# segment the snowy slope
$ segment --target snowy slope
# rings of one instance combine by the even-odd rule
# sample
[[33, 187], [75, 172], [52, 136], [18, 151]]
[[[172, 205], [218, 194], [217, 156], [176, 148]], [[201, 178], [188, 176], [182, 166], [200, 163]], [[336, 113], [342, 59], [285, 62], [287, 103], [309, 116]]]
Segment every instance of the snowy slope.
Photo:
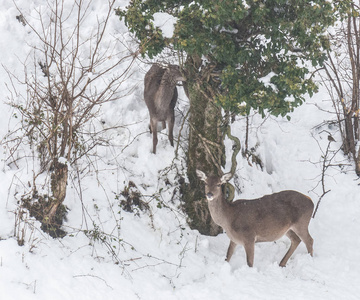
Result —
[[[174, 149], [169, 144], [165, 134], [160, 134], [157, 156], [151, 153], [152, 140], [148, 130], [148, 113], [142, 98], [143, 77], [148, 67], [140, 62], [133, 66], [133, 74], [125, 87], [135, 87], [134, 92], [118, 101], [104, 105], [102, 118], [106, 126], [121, 126], [106, 133], [112, 141], [110, 147], [99, 147], [95, 164], [100, 172], [84, 174], [82, 178], [82, 201], [76, 185], [70, 180], [65, 205], [70, 209], [65, 227], [70, 234], [63, 239], [55, 240], [43, 233], [38, 222], [28, 217], [28, 224], [19, 224], [25, 233], [25, 246], [18, 246], [14, 233], [18, 194], [24, 193], [36, 164], [29, 160], [19, 161], [18, 166], [8, 166], [5, 161], [7, 152], [1, 153], [0, 250], [0, 300], [25, 299], [130, 299], [318, 299], [359, 299], [360, 291], [360, 240], [358, 234], [360, 227], [360, 182], [346, 158], [339, 151], [325, 175], [325, 189], [330, 191], [323, 198], [316, 216], [310, 223], [310, 232], [314, 239], [314, 257], [309, 257], [302, 242], [284, 269], [277, 265], [289, 247], [290, 241], [285, 237], [274, 243], [256, 244], [254, 268], [247, 268], [244, 250], [239, 246], [230, 263], [224, 261], [229, 240], [225, 234], [214, 237], [203, 236], [187, 227], [186, 218], [179, 209], [176, 169], [183, 173], [183, 149], [179, 146], [179, 157], [175, 160]], [[321, 194], [322, 157], [328, 144], [327, 136], [330, 132], [336, 141], [330, 144], [330, 151], [337, 151], [342, 144], [336, 126], [317, 126], [324, 121], [334, 119], [326, 93], [321, 88], [319, 93], [291, 114], [291, 121], [270, 117], [264, 120], [254, 113], [251, 118], [249, 147], [254, 147], [264, 163], [264, 171], [255, 165], [251, 166], [239, 153], [236, 183], [241, 198], [253, 198], [285, 189], [295, 189], [311, 197], [316, 204]], [[11, 1], [0, 0], [1, 65], [20, 75], [31, 46], [37, 41], [35, 35], [15, 19], [18, 12]], [[130, 180], [135, 184], [151, 208], [151, 212], [140, 212], [140, 217], [120, 209], [117, 197]], [[0, 136], [5, 136], [8, 130], [15, 128], [18, 121], [12, 116], [14, 112], [4, 103], [9, 95], [4, 83], [10, 84], [5, 70], [1, 68]], [[186, 112], [188, 101], [181, 89], [177, 109], [176, 139], [182, 124], [182, 113]], [[31, 1], [18, 0], [16, 4], [29, 14], [46, 3], [42, 0]], [[231, 131], [244, 142], [246, 123], [244, 118], [239, 117]], [[114, 36], [127, 32], [114, 15], [107, 34]], [[89, 238], [83, 231], [96, 228], [106, 242], [100, 243]], [[101, 16], [103, 1], [93, 0], [92, 10]], [[172, 22], [163, 21], [168, 30]], [[227, 141], [227, 148], [231, 149], [231, 143]]]

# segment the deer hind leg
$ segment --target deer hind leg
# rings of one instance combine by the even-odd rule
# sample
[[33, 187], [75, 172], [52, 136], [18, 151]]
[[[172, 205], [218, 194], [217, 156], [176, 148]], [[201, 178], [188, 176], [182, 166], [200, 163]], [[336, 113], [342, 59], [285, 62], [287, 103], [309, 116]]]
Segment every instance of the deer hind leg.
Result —
[[156, 147], [158, 142], [157, 133], [157, 120], [155, 119], [151, 119], [150, 122], [150, 132], [152, 132], [153, 136], [153, 153], [156, 154]]
[[293, 229], [295, 232], [305, 244], [308, 252], [312, 257], [313, 255], [313, 239], [309, 233], [307, 225], [300, 228], [295, 228]]
[[168, 128], [169, 132], [168, 136], [171, 146], [174, 146], [173, 139], [173, 131], [175, 119], [174, 112], [173, 115], [172, 113], [170, 117], [169, 115], [167, 122], [168, 122]]
[[232, 256], [237, 245], [232, 241], [230, 239], [230, 243], [227, 251], [226, 259], [224, 259], [228, 262], [229, 262]]
[[289, 250], [287, 252], [281, 261], [279, 265], [284, 268], [288, 260], [296, 249], [301, 241], [301, 240], [297, 234], [292, 230], [290, 229], [286, 234], [289, 239], [290, 239], [291, 243]]

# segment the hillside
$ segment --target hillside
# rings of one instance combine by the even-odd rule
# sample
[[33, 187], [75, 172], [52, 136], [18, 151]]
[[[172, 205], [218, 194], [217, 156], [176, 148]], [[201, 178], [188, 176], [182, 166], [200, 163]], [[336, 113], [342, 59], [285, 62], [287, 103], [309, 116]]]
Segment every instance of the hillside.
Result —
[[[21, 144], [14, 156], [16, 163], [9, 163], [9, 149], [4, 146], [1, 154], [0, 249], [0, 300], [91, 299], [165, 299], [233, 299], [350, 300], [359, 298], [360, 258], [358, 233], [360, 226], [360, 180], [354, 172], [351, 163], [341, 152], [341, 138], [336, 125], [328, 121], [335, 120], [331, 102], [324, 88], [291, 114], [291, 120], [267, 116], [264, 120], [254, 112], [250, 118], [249, 145], [263, 162], [263, 168], [238, 155], [236, 176], [233, 182], [237, 188], [237, 198], [250, 199], [287, 189], [297, 190], [311, 197], [316, 205], [323, 192], [322, 187], [323, 162], [330, 134], [336, 140], [329, 145], [331, 164], [324, 174], [324, 188], [329, 191], [322, 199], [315, 217], [310, 224], [310, 232], [314, 240], [314, 257], [309, 257], [302, 242], [284, 269], [277, 266], [291, 243], [286, 237], [276, 242], [256, 244], [254, 268], [247, 267], [243, 247], [238, 247], [230, 263], [224, 261], [229, 240], [225, 234], [214, 237], [204, 236], [186, 226], [186, 217], [180, 209], [179, 174], [185, 174], [184, 149], [187, 125], [182, 125], [189, 103], [181, 86], [176, 111], [175, 140], [181, 143], [174, 148], [170, 147], [165, 130], [160, 133], [156, 156], [151, 153], [152, 141], [148, 128], [148, 112], [142, 97], [144, 75], [149, 66], [140, 59], [132, 65], [130, 74], [120, 89], [126, 91], [118, 100], [105, 103], [91, 126], [102, 131], [108, 143], [96, 147], [91, 161], [84, 159], [78, 162], [82, 173], [71, 167], [65, 204], [69, 210], [64, 228], [69, 234], [61, 239], [53, 239], [40, 229], [40, 223], [28, 215], [19, 216], [18, 202], [22, 194], [28, 193], [34, 170], [40, 168], [27, 144]], [[24, 63], [29, 62], [27, 71], [31, 74], [32, 46], [39, 45], [37, 36], [15, 18], [20, 14], [11, 1], [0, 0], [1, 65], [0, 72], [1, 94], [0, 111], [0, 134], [2, 138], [21, 125], [15, 111], [6, 104], [12, 91], [7, 70], [20, 77], [24, 75]], [[105, 44], [118, 39], [124, 41], [117, 53], [125, 53], [132, 42], [124, 26], [113, 14], [106, 32]], [[32, 16], [31, 21], [36, 24], [36, 11], [46, 11], [45, 0], [28, 1], [15, 1], [24, 13]], [[126, 211], [120, 201], [130, 199], [125, 196], [126, 191], [146, 202], [148, 209], [141, 210], [135, 206], [132, 212]], [[231, 130], [244, 144], [246, 127], [246, 119], [238, 116]], [[88, 14], [100, 20], [105, 12], [103, 1], [94, 0]], [[90, 17], [84, 24], [84, 34], [94, 29], [94, 18]], [[228, 161], [224, 171], [230, 169], [231, 141], [226, 141]], [[16, 91], [25, 96], [24, 86], [18, 85]], [[18, 246], [18, 236], [24, 237], [24, 246]], [[128, 65], [119, 65], [119, 71]], [[65, 1], [70, 11], [70, 1]], [[164, 20], [165, 27], [172, 26]]]

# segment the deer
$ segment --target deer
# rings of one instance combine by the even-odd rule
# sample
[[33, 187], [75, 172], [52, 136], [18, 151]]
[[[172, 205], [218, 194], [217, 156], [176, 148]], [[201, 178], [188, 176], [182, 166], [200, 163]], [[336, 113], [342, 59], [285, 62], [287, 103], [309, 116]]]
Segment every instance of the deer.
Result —
[[175, 119], [174, 109], [177, 101], [178, 95], [176, 85], [178, 81], [185, 81], [185, 77], [181, 74], [179, 66], [175, 65], [169, 65], [165, 68], [157, 64], [153, 64], [152, 66], [146, 74], [144, 80], [144, 99], [148, 108], [150, 117], [150, 123], [149, 127], [150, 131], [153, 135], [153, 153], [156, 154], [156, 147], [158, 142], [157, 133], [157, 126], [158, 122], [162, 122], [163, 129], [166, 129], [166, 121], [168, 125], [168, 136], [171, 146], [174, 146], [173, 141], [173, 131]]
[[260, 198], [251, 200], [239, 199], [229, 203], [225, 198], [222, 187], [226, 183], [231, 179], [232, 173], [227, 173], [222, 176], [208, 176], [200, 170], [196, 170], [197, 177], [205, 183], [205, 195], [208, 202], [209, 211], [214, 222], [223, 228], [230, 240], [226, 256], [226, 261], [229, 262], [237, 245], [243, 245], [246, 255], [247, 265], [253, 268], [255, 243], [260, 242], [270, 242], [278, 240], [285, 235], [290, 239], [291, 243], [290, 247], [280, 263], [280, 267], [285, 267], [286, 263], [302, 240], [305, 244], [308, 252], [313, 257], [313, 238], [309, 235], [308, 227], [314, 207], [313, 202], [310, 197], [293, 190], [287, 190], [264, 196]]

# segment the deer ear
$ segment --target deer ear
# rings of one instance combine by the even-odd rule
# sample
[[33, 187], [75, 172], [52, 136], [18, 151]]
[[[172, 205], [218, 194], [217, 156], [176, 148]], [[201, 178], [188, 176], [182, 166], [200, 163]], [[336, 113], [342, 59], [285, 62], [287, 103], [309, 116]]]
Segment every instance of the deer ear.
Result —
[[221, 184], [223, 184], [227, 182], [231, 179], [233, 175], [231, 173], [228, 173], [224, 174], [221, 178]]
[[196, 173], [199, 179], [203, 181], [206, 181], [207, 177], [205, 173], [199, 170], [196, 170]]

